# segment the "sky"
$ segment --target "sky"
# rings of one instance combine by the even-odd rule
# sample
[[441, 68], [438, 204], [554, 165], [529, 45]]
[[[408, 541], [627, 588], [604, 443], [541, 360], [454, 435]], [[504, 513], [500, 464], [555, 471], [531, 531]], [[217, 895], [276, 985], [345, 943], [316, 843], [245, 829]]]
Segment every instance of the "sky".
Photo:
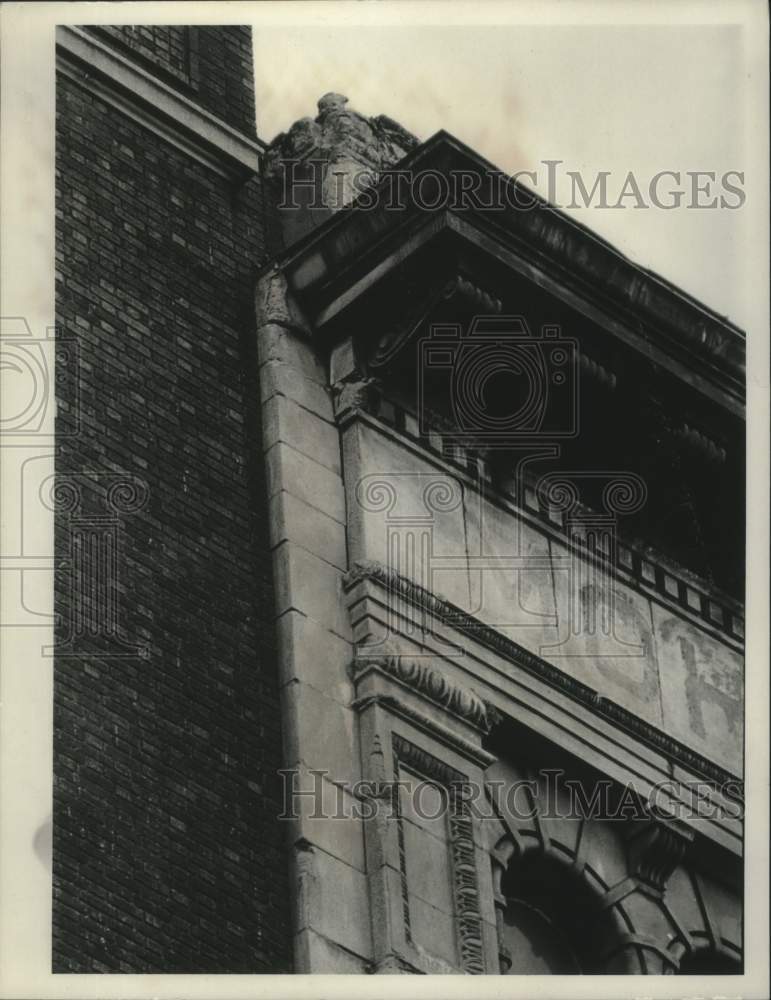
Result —
[[[570, 171], [579, 171], [589, 191], [599, 171], [608, 171], [608, 204], [616, 204], [630, 170], [649, 208], [636, 208], [634, 195], [623, 200], [621, 209], [593, 207], [567, 210], [641, 265], [649, 267], [745, 329], [752, 323], [746, 260], [759, 207], [752, 192], [765, 182], [753, 158], [753, 143], [766, 127], [750, 102], [757, 75], [746, 28], [726, 23], [592, 24], [589, 18], [545, 24], [520, 23], [528, 5], [500, 0], [490, 17], [453, 21], [453, 8], [447, 4], [421, 5], [423, 23], [374, 24], [352, 17], [313, 18], [304, 4], [281, 25], [257, 16], [253, 23], [258, 133], [267, 142], [301, 116], [316, 116], [316, 100], [329, 90], [347, 95], [351, 107], [367, 115], [388, 114], [423, 140], [444, 128], [507, 172], [537, 171], [523, 182], [548, 197], [546, 160], [557, 160], [555, 194], [562, 207], [571, 204]], [[728, 181], [743, 190], [744, 202], [739, 208], [694, 208], [689, 171], [714, 171], [714, 190], [697, 196], [702, 203], [722, 194], [734, 205], [741, 199], [724, 188], [720, 179], [730, 170], [745, 173]], [[654, 175], [663, 170], [680, 172], [681, 207], [670, 210], [650, 206], [649, 185]], [[678, 181], [667, 176], [660, 181], [660, 201], [665, 202]], [[652, 13], [654, 3], [635, 8]], [[561, 11], [579, 10], [568, 3]]]

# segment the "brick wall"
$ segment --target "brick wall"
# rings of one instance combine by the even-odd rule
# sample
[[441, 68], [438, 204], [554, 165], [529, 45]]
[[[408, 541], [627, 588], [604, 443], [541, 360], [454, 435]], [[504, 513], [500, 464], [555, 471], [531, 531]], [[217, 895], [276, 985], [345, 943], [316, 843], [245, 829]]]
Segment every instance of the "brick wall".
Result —
[[192, 29], [188, 26], [182, 25], [156, 26], [146, 25], [121, 26], [114, 25], [104, 25], [98, 29], [100, 33], [153, 66], [188, 84], [195, 68], [193, 64], [194, 50]]
[[[252, 362], [254, 273], [264, 254], [260, 180], [235, 188], [63, 76], [57, 94], [57, 321], [71, 358], [59, 371], [56, 606], [61, 618], [55, 667], [53, 968], [61, 972], [267, 972], [289, 970], [288, 896], [283, 831], [276, 818], [281, 745], [265, 484], [259, 450], [259, 396]], [[234, 124], [247, 125], [243, 106], [229, 103], [233, 80], [213, 81], [208, 91]], [[241, 29], [203, 29], [204, 38], [221, 34], [220, 60], [231, 44], [242, 45]], [[92, 563], [100, 539], [106, 562]]]
[[167, 83], [230, 125], [252, 136], [255, 132], [254, 84], [251, 32], [248, 26], [120, 25], [91, 26], [87, 30]]

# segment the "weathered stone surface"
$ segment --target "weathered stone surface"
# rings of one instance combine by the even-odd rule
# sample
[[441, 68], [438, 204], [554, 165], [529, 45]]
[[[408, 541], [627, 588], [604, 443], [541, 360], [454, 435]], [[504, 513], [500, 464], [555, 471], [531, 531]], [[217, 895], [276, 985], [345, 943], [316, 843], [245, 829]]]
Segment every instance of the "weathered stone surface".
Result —
[[442, 594], [459, 607], [467, 608], [469, 604], [469, 583], [466, 556], [463, 501], [464, 488], [460, 481], [367, 428], [355, 428], [345, 434], [345, 474], [348, 509], [349, 550], [351, 562], [375, 560], [428, 589]]
[[743, 665], [741, 656], [712, 636], [662, 607], [654, 603], [653, 618], [660, 659], [668, 665], [661, 678], [665, 726], [681, 740], [737, 774], [742, 772], [743, 698]]
[[289, 292], [285, 275], [280, 270], [274, 269], [264, 274], [257, 282], [255, 302], [257, 325], [258, 330], [269, 324], [276, 324], [308, 333], [309, 326], [299, 306]]
[[279, 323], [273, 322], [258, 326], [257, 337], [259, 365], [264, 365], [271, 361], [284, 363], [295, 369], [307, 378], [326, 386], [327, 380], [324, 367], [311, 344], [296, 332]]
[[342, 483], [340, 476], [288, 445], [280, 442], [270, 448], [266, 456], [268, 479], [268, 495], [271, 497], [283, 489], [341, 523], [345, 524], [345, 502]]
[[[483, 919], [481, 922], [485, 970], [485, 975], [491, 975], [500, 974], [501, 971], [499, 962], [500, 946], [497, 927], [494, 918], [490, 920]], [[491, 896], [484, 899], [486, 903], [489, 897], [490, 909], [493, 909]], [[490, 859], [484, 858], [486, 862]]]
[[459, 960], [455, 938], [455, 922], [450, 914], [431, 905], [416, 895], [411, 895], [409, 900], [412, 938], [416, 946], [425, 950], [431, 955], [453, 965], [458, 965]]
[[[462, 510], [450, 503], [434, 511], [425, 502], [425, 486], [444, 479], [440, 470], [367, 429], [346, 430], [349, 544], [352, 559], [369, 559], [400, 570], [406, 577], [451, 601], [619, 705], [728, 768], [739, 771], [740, 753], [742, 668], [740, 657], [724, 644], [600, 570], [592, 577], [587, 559], [546, 536], [444, 474], [448, 495], [456, 489], [463, 498]], [[519, 554], [532, 561], [523, 571], [495, 566]], [[413, 545], [411, 562], [404, 558], [408, 542]], [[478, 570], [468, 559], [485, 559]]]
[[339, 522], [329, 517], [317, 508], [309, 505], [286, 491], [281, 491], [272, 497], [269, 503], [271, 546], [275, 547], [283, 541], [291, 541], [344, 571], [346, 567], [346, 552], [345, 529]]
[[307, 888], [300, 894], [297, 931], [309, 929], [363, 958], [368, 959], [372, 957], [372, 951], [366, 878], [363, 873], [320, 849], [309, 845], [304, 853], [311, 856], [304, 876]]
[[377, 380], [373, 378], [354, 378], [336, 383], [333, 388], [335, 417], [339, 422], [352, 410], [362, 410], [370, 413], [379, 393], [379, 385]]
[[[492, 879], [492, 871], [491, 858], [488, 850], [477, 842], [475, 849], [475, 857], [479, 890], [478, 895], [479, 911], [483, 924], [487, 923], [494, 928], [496, 920]], [[483, 830], [486, 825], [491, 825], [495, 822], [488, 812], [484, 813], [486, 817], [475, 824], [475, 836], [479, 842], [484, 835]], [[492, 971], [494, 966], [487, 962], [488, 968]]]
[[346, 107], [347, 97], [330, 93], [319, 99], [317, 118], [301, 118], [288, 131], [276, 137], [264, 155], [267, 181], [280, 193], [279, 217], [284, 245], [290, 244], [321, 223], [333, 212], [342, 208], [378, 180], [382, 171], [394, 165], [419, 143], [417, 139], [386, 116], [368, 118]]
[[364, 960], [310, 929], [306, 929], [295, 936], [294, 943], [294, 952], [298, 967], [296, 971], [300, 973], [329, 974], [350, 974], [361, 975], [368, 972], [368, 963]]
[[[509, 880], [516, 876], [518, 864], [528, 867], [528, 855], [545, 857], [548, 864], [568, 864], [599, 904], [599, 910], [592, 905], [593, 935], [598, 945], [598, 958], [614, 954], [631, 940], [651, 954], [668, 955], [669, 972], [676, 967], [681, 954], [697, 949], [727, 946], [729, 953], [739, 954], [741, 934], [741, 904], [738, 894], [724, 885], [725, 871], [714, 872], [687, 855], [682, 865], [669, 874], [669, 861], [658, 857], [640, 867], [638, 850], [629, 850], [636, 833], [647, 830], [644, 821], [637, 825], [585, 813], [582, 820], [560, 814], [559, 808], [546, 824], [545, 812], [555, 802], [540, 795], [535, 799], [537, 811], [529, 816], [514, 816], [507, 807], [500, 810], [506, 832], [494, 821], [489, 832], [498, 891], [506, 886], [500, 875], [507, 871]], [[509, 787], [522, 776], [509, 762], [500, 761], [488, 770], [487, 776]], [[624, 962], [603, 968], [624, 974], [657, 971], [648, 961], [643, 969]], [[575, 825], [581, 826], [581, 836], [575, 840]], [[682, 828], [686, 843], [694, 836]], [[506, 795], [497, 799], [506, 803]]]
[[[418, 586], [399, 599], [431, 609], [420, 587], [431, 597], [441, 594], [460, 609], [547, 661], [545, 666], [590, 707], [602, 703], [649, 732], [666, 733], [714, 758], [713, 748], [698, 740], [713, 727], [726, 738], [721, 762], [731, 762], [732, 706], [739, 668], [712, 647], [702, 631], [664, 621], [651, 599], [599, 570], [546, 531], [481, 497], [459, 477], [349, 417], [352, 410], [365, 407], [377, 388], [360, 373], [350, 341], [332, 351], [332, 392], [307, 387], [307, 356], [298, 366], [298, 379], [278, 370], [264, 374], [267, 433], [293, 446], [279, 455], [290, 462], [283, 486], [346, 526], [349, 563], [376, 562]], [[405, 802], [400, 850], [384, 840], [376, 849], [368, 827], [369, 886], [378, 969], [438, 965], [459, 969], [462, 963], [452, 865], [445, 829], [414, 817]], [[345, 698], [351, 694], [339, 676], [341, 647], [329, 662], [314, 668], [314, 636], [329, 635], [320, 622], [342, 634], [340, 577], [326, 576], [310, 553], [298, 554], [289, 545], [283, 552], [293, 603], [282, 617], [307, 671], [318, 670], [320, 688], [290, 684], [283, 696], [300, 699], [293, 710], [297, 716], [333, 718], [337, 735], [304, 732], [302, 751], [311, 767], [328, 758], [341, 768], [357, 753], [356, 733], [347, 729]], [[322, 163], [319, 187], [327, 214], [346, 203], [407, 148], [382, 124], [351, 112], [340, 95], [327, 95], [319, 104], [319, 117], [299, 122], [268, 151], [268, 174], [276, 180], [287, 163], [299, 164], [308, 180], [313, 159]], [[511, 831], [527, 848], [573, 857], [597, 893], [620, 886], [623, 897], [635, 874], [649, 884], [624, 903], [638, 933], [666, 948], [673, 936], [656, 898], [677, 859], [661, 875], [628, 854], [626, 842], [612, 823], [544, 817]], [[308, 497], [307, 477], [324, 466], [337, 474], [341, 463], [327, 453], [333, 437], [306, 424], [305, 411], [329, 421], [332, 401], [344, 436], [345, 503], [335, 513]], [[294, 498], [278, 505], [281, 535], [340, 567], [344, 550], [335, 531], [334, 554], [325, 549], [324, 518]], [[356, 836], [342, 835], [337, 845], [331, 824], [313, 832], [304, 819], [300, 836], [324, 844], [326, 854], [362, 867]], [[486, 968], [498, 967], [495, 916], [487, 878], [483, 882], [482, 936]], [[395, 704], [404, 713], [413, 703], [396, 697], [389, 707], [366, 707], [360, 716], [378, 715], [381, 736]], [[296, 281], [299, 289], [326, 275], [318, 255]], [[383, 694], [362, 669], [356, 693], [374, 700]], [[369, 593], [370, 610], [359, 600], [356, 625], [383, 613]], [[423, 712], [423, 731], [428, 742], [439, 707], [431, 703]], [[619, 744], [620, 770], [638, 767], [634, 752]], [[470, 838], [479, 869], [487, 862], [477, 830]], [[732, 906], [708, 894], [718, 922]], [[306, 196], [305, 222], [291, 230], [296, 236], [313, 215]], [[406, 901], [412, 941], [403, 937]], [[401, 865], [406, 866], [406, 900], [402, 899]], [[580, 756], [592, 761], [592, 748], [585, 746]], [[284, 676], [301, 673], [294, 662]], [[330, 931], [338, 942], [348, 930]], [[682, 895], [682, 879], [671, 880]], [[262, 359], [278, 360], [264, 350]]]
[[321, 764], [310, 766], [298, 765], [295, 774], [283, 774], [285, 794], [286, 814], [295, 817], [285, 821], [291, 830], [291, 839], [304, 841], [319, 847], [347, 864], [364, 871], [364, 846], [362, 822], [357, 811], [361, 804], [345, 786], [335, 784], [322, 775], [312, 773], [322, 769]]
[[274, 551], [274, 565], [276, 569], [276, 602], [277, 614], [281, 614], [291, 608], [298, 610], [320, 623], [324, 624], [343, 638], [347, 638], [350, 628], [349, 621], [341, 596], [341, 574], [335, 567], [304, 549], [289, 542], [282, 542]]
[[634, 927], [635, 934], [652, 941], [667, 943], [674, 937], [672, 925], [656, 900], [644, 893], [637, 891], [624, 898], [623, 905], [624, 911]]
[[315, 119], [307, 118], [300, 119], [286, 132], [276, 137], [268, 148], [265, 160], [267, 177], [273, 177], [279, 172], [283, 161], [296, 161], [321, 158], [332, 164], [344, 162], [376, 172], [393, 165], [419, 144], [417, 138], [391, 119], [384, 115], [368, 118], [347, 107], [348, 97], [328, 92], [318, 102], [318, 114]]
[[667, 905], [691, 940], [686, 943], [686, 950], [708, 947], [715, 941], [732, 949], [735, 955], [740, 954], [742, 945], [742, 906], [740, 898], [711, 877], [709, 873], [701, 872], [697, 875], [689, 872], [684, 867], [676, 869], [669, 881], [666, 892]]
[[296, 610], [288, 610], [277, 619], [277, 630], [280, 654], [280, 674], [282, 685], [298, 677], [343, 705], [349, 705], [352, 694], [352, 686], [346, 670], [351, 656], [351, 647], [349, 643], [329, 630], [326, 626], [318, 623]]
[[613, 820], [605, 821], [590, 821], [586, 823], [582, 838], [587, 838], [587, 843], [580, 846], [586, 862], [606, 885], [613, 886], [622, 881], [628, 874], [628, 869], [625, 848], [618, 822]]
[[702, 933], [705, 929], [704, 916], [694, 889], [693, 881], [684, 867], [678, 867], [671, 875], [667, 885], [666, 896], [667, 902], [681, 924], [689, 934]]
[[[466, 491], [464, 498], [466, 537], [469, 556], [477, 561], [478, 569], [469, 564], [470, 597], [469, 612], [537, 655], [541, 646], [557, 639], [557, 613], [548, 539], [525, 522], [483, 498], [478, 492]], [[521, 569], [506, 567], [506, 562], [520, 558], [524, 561]], [[500, 560], [501, 568], [496, 567], [496, 560]]]
[[422, 724], [442, 733], [446, 744], [454, 744], [462, 755], [470, 756], [474, 761], [486, 760], [488, 755], [480, 747], [482, 736], [490, 731], [497, 717], [494, 709], [482, 701], [473, 690], [455, 680], [452, 670], [434, 669], [429, 666], [432, 656], [421, 656], [417, 659], [400, 656], [378, 656], [376, 647], [372, 655], [366, 644], [357, 647], [357, 657], [352, 666], [357, 699], [382, 698], [392, 705], [398, 704], [402, 712], [411, 717], [420, 719]]
[[453, 904], [449, 850], [446, 840], [442, 843], [406, 820], [403, 824], [406, 861], [407, 883], [410, 894], [438, 908], [448, 915], [452, 916]]
[[286, 397], [281, 395], [274, 395], [263, 405], [264, 437], [268, 447], [277, 441], [282, 441], [336, 473], [340, 473], [340, 446], [337, 428]]
[[332, 402], [329, 394], [321, 382], [314, 378], [309, 378], [301, 371], [286, 362], [270, 360], [265, 363], [262, 369], [260, 378], [261, 400], [263, 404], [276, 395], [282, 395], [300, 405], [324, 420], [331, 421], [333, 416]]
[[667, 822], [660, 819], [635, 824], [627, 838], [629, 868], [641, 879], [658, 890], [663, 890], [673, 872], [682, 861], [688, 848], [693, 843], [694, 833], [687, 826], [673, 821]]
[[398, 868], [398, 863], [374, 865], [370, 841], [373, 830], [372, 825], [368, 825], [366, 832], [372, 932], [374, 957], [377, 962], [388, 962], [388, 956], [395, 952], [404, 953], [406, 949], [402, 884], [401, 874]]
[[588, 562], [579, 555], [571, 557], [566, 549], [552, 542], [551, 549], [555, 567], [554, 576], [559, 625], [559, 637], [554, 643], [542, 645], [539, 655], [653, 725], [662, 727], [662, 714], [657, 651], [652, 627], [650, 601], [599, 569], [595, 575], [590, 572]]
[[286, 717], [285, 748], [284, 758], [287, 766], [293, 767], [301, 763], [327, 772], [331, 782], [351, 785], [360, 779], [358, 743], [353, 712], [308, 684], [297, 681], [285, 685], [281, 690], [281, 704]]
[[344, 379], [349, 379], [356, 373], [358, 369], [354, 346], [352, 337], [348, 337], [332, 347], [330, 354], [330, 383], [334, 385]]

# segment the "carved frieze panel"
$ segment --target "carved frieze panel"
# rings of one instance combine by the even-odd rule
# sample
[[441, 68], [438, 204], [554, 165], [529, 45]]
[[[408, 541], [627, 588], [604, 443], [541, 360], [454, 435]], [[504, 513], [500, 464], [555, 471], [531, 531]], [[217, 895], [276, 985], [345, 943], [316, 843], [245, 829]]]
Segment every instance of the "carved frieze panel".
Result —
[[494, 970], [496, 945], [489, 869], [480, 874], [480, 840], [471, 807], [472, 787], [482, 788], [482, 768], [494, 759], [481, 748], [481, 741], [496, 716], [476, 694], [443, 674], [440, 666], [392, 653], [379, 659], [355, 660], [351, 671], [355, 688], [364, 778], [366, 863], [370, 897], [375, 972], [411, 971], [478, 974]]
[[[407, 823], [418, 827], [424, 838], [419, 847], [414, 834], [412, 841], [414, 851], [438, 852], [440, 844], [449, 855], [450, 899], [454, 909], [457, 959], [465, 972], [478, 974], [485, 973], [478, 883], [476, 871], [474, 838], [466, 776], [452, 768], [422, 748], [395, 733], [393, 739], [393, 752], [399, 779], [406, 773], [430, 783], [434, 793], [434, 801], [426, 811], [424, 802], [419, 808], [414, 793], [420, 786], [407, 781], [401, 799], [409, 811], [406, 817], [404, 805], [398, 811], [400, 858], [406, 934], [411, 939], [411, 895], [407, 849], [409, 838]], [[428, 826], [426, 819], [430, 816], [440, 820], [440, 825], [429, 832], [420, 828]], [[435, 839], [439, 844], [427, 845], [426, 838]]]

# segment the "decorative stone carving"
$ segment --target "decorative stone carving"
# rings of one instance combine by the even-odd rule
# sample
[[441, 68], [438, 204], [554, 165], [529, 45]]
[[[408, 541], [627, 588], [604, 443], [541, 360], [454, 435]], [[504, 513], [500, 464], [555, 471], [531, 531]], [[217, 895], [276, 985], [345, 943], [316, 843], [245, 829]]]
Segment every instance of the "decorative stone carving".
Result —
[[279, 134], [270, 145], [265, 155], [266, 173], [272, 177], [283, 159], [308, 159], [314, 152], [324, 156], [331, 162], [343, 158], [350, 158], [377, 171], [394, 164], [419, 144], [419, 140], [396, 122], [384, 115], [369, 118], [347, 107], [349, 98], [335, 93], [327, 93], [317, 101], [318, 114], [315, 119], [303, 118], [294, 123], [286, 133]]
[[498, 631], [485, 625], [461, 609], [377, 562], [365, 561], [356, 563], [343, 578], [344, 590], [349, 591], [362, 580], [371, 580], [386, 588], [393, 597], [398, 597], [462, 632], [525, 670], [591, 708], [593, 712], [612, 721], [682, 766], [721, 784], [736, 783], [736, 776], [640, 718], [624, 707], [606, 698], [594, 689], [570, 676]]
[[263, 274], [257, 282], [255, 299], [257, 326], [258, 330], [267, 325], [273, 324], [296, 330], [307, 336], [309, 330], [308, 323], [288, 289], [285, 275], [282, 271], [274, 268]]
[[684, 422], [674, 433], [677, 439], [710, 463], [721, 465], [725, 463], [727, 456], [726, 449], [714, 441], [700, 430]]
[[633, 828], [628, 841], [629, 869], [639, 878], [657, 890], [663, 891], [667, 882], [677, 866], [682, 862], [687, 848], [694, 839], [694, 833], [681, 824], [661, 818], [652, 818], [649, 822]]
[[475, 284], [462, 275], [456, 275], [446, 284], [442, 294], [443, 299], [454, 299], [459, 298], [465, 300], [477, 311], [486, 315], [500, 314], [502, 307], [501, 299]]
[[379, 382], [376, 378], [360, 376], [337, 383], [333, 388], [333, 401], [335, 417], [338, 421], [352, 410], [361, 410], [365, 412], [372, 412], [375, 408], [380, 395], [379, 388]]
[[617, 379], [616, 374], [582, 352], [579, 356], [579, 360], [581, 371], [593, 379], [601, 385], [612, 391], [616, 389]]
[[450, 832], [453, 856], [454, 892], [459, 943], [462, 963], [467, 972], [481, 974], [485, 972], [483, 953], [482, 927], [478, 892], [473, 829], [468, 802], [461, 787], [454, 785], [449, 788], [450, 808]]
[[376, 182], [381, 171], [392, 166], [418, 145], [418, 139], [387, 116], [367, 117], [347, 107], [348, 99], [343, 95], [328, 93], [318, 101], [318, 114], [315, 119], [303, 118], [294, 123], [288, 131], [276, 137], [265, 152], [265, 174], [269, 180], [283, 178], [285, 168], [293, 169], [294, 165], [305, 164], [321, 167], [321, 174], [315, 179], [319, 182], [323, 208], [340, 209], [370, 184]]
[[303, 839], [295, 844], [294, 862], [296, 885], [295, 910], [295, 924], [298, 929], [307, 926], [311, 916], [313, 901], [313, 885], [316, 877], [314, 852], [313, 845]]
[[417, 139], [386, 116], [368, 118], [346, 107], [348, 98], [331, 92], [319, 100], [317, 118], [300, 118], [288, 131], [277, 136], [266, 151], [264, 159], [264, 177], [274, 190], [278, 204], [278, 220], [285, 246], [290, 245], [348, 204], [377, 182], [388, 168], [394, 165], [419, 143]]
[[354, 679], [364, 670], [375, 666], [402, 683], [485, 733], [489, 732], [500, 717], [495, 709], [483, 701], [475, 692], [450, 680], [438, 670], [425, 663], [399, 655], [386, 655], [373, 658], [357, 658], [351, 667]]
[[[453, 892], [459, 952], [463, 969], [469, 974], [485, 974], [485, 969], [482, 934], [482, 926], [476, 868], [473, 829], [465, 776], [426, 751], [395, 733], [392, 738], [394, 757], [399, 762], [441, 785], [446, 790], [448, 806], [453, 879]], [[402, 883], [406, 925], [409, 929], [408, 887], [405, 878], [403, 837], [399, 839], [403, 878]]]
[[370, 778], [375, 782], [375, 786], [378, 790], [383, 787], [385, 782], [385, 768], [384, 755], [380, 736], [376, 733], [374, 737], [372, 746], [369, 757], [369, 772]]
[[505, 899], [503, 900], [496, 899], [495, 903], [496, 923], [498, 938], [498, 957], [501, 974], [507, 974], [511, 968], [513, 963], [512, 953], [505, 941], [504, 936], [504, 913], [506, 905]]

